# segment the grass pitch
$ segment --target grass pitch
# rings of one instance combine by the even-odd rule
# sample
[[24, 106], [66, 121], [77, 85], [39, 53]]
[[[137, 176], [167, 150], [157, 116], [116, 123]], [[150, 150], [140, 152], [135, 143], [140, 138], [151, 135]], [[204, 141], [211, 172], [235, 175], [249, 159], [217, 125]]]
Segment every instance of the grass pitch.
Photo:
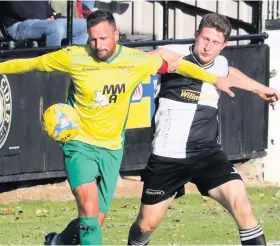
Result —
[[[150, 245], [199, 244], [209, 245], [210, 244], [228, 245], [239, 244], [239, 235], [235, 223], [228, 213], [219, 205], [211, 199], [207, 199], [199, 195], [192, 194], [176, 200], [168, 211], [164, 221], [153, 235]], [[42, 245], [45, 234], [52, 231], [61, 231], [67, 223], [77, 215], [75, 202], [22, 201], [14, 203], [0, 205], [0, 245]], [[249, 188], [250, 199], [254, 207], [255, 213], [262, 225], [266, 235], [267, 241], [274, 242], [280, 240], [280, 188]], [[139, 199], [115, 199], [103, 227], [104, 245], [126, 245], [129, 227], [136, 217], [139, 209]]]

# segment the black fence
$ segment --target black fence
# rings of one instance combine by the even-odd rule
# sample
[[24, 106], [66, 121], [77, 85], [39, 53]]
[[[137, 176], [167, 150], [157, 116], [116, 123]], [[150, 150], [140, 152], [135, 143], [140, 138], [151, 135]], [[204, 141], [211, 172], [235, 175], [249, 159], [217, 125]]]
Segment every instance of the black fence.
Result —
[[[257, 95], [246, 91], [234, 90], [236, 95], [233, 99], [224, 94], [222, 94], [220, 101], [220, 134], [222, 146], [227, 153], [230, 160], [239, 160], [243, 158], [252, 158], [262, 156], [266, 153], [263, 151], [267, 148], [268, 134], [268, 103], [264, 101]], [[250, 77], [260, 82], [265, 85], [269, 86], [269, 47], [266, 45], [250, 45], [248, 46], [233, 46], [224, 50], [223, 55], [229, 60], [229, 65], [239, 69]]]
[[[237, 15], [235, 19], [229, 16], [226, 16], [230, 22], [233, 28], [237, 30], [237, 34], [239, 35], [239, 28], [240, 28], [251, 34], [261, 32], [262, 28], [262, 9], [263, 1], [243, 1], [247, 4], [252, 8], [252, 23], [245, 22], [241, 19], [239, 15], [241, 6], [240, 5], [240, 1], [236, 1], [237, 5]], [[163, 8], [163, 39], [168, 39], [168, 30], [169, 14], [169, 10], [175, 7], [179, 7], [183, 11], [190, 13], [195, 16], [202, 16], [209, 13], [213, 13], [213, 11], [208, 10], [204, 8], [198, 7], [198, 0], [194, 0], [196, 1], [190, 3], [187, 1], [156, 1], [162, 4]], [[219, 8], [219, 2], [221, 1], [216, 1], [216, 12]], [[197, 23], [193, 23], [195, 24], [195, 30], [197, 27]], [[267, 1], [269, 5], [270, 1]], [[271, 1], [274, 2], [276, 1]]]
[[[253, 34], [261, 32], [262, 28], [262, 9], [263, 1], [243, 1], [247, 4], [251, 6], [252, 10], [252, 23], [245, 22], [241, 20], [239, 15], [240, 9], [240, 1], [237, 1], [237, 17], [233, 18], [229, 16], [226, 16], [230, 22], [233, 28], [237, 29], [237, 33], [239, 36], [239, 28], [244, 29], [248, 34]], [[169, 0], [163, 1], [153, 0], [150, 2], [159, 2], [163, 7], [163, 24], [162, 28], [163, 32], [163, 38], [165, 41], [168, 37], [169, 10], [175, 7], [180, 7], [181, 10], [187, 10], [196, 16], [199, 15], [201, 16], [212, 12], [212, 11], [199, 7], [198, 6], [198, 0], [193, 1], [195, 4], [184, 1], [167, 1]], [[72, 39], [73, 5], [73, 1], [67, 1], [67, 40], [68, 44], [72, 44]], [[271, 1], [273, 6], [272, 9], [272, 16], [274, 16], [274, 4], [275, 0]], [[277, 15], [279, 11], [279, 1], [277, 0]], [[218, 10], [219, 5], [219, 1], [216, 1], [216, 9]], [[268, 12], [269, 8], [270, 1], [268, 1]], [[197, 27], [197, 23], [194, 23], [195, 27]]]
[[[58, 143], [50, 140], [42, 134], [40, 124], [40, 116], [45, 109], [55, 103], [64, 102], [69, 79], [67, 75], [56, 73], [51, 74], [45, 73], [33, 72], [19, 75], [0, 75], [0, 182], [59, 177], [65, 176], [62, 152]], [[230, 160], [241, 160], [265, 155], [267, 143], [268, 105], [257, 96], [247, 92], [236, 91], [236, 97], [232, 99], [225, 95], [221, 96], [220, 127], [221, 143]], [[269, 81], [269, 47], [265, 45], [232, 46], [225, 49], [224, 54], [229, 59], [229, 64], [238, 68], [251, 77], [266, 85]], [[139, 127], [141, 128], [128, 129], [126, 133], [125, 151], [121, 171], [126, 172], [144, 169], [151, 150], [152, 129], [148, 127]], [[1, 51], [2, 60], [12, 54]]]
[[[221, 94], [219, 115], [220, 127], [220, 140], [223, 149], [227, 154], [230, 161], [235, 161], [265, 156], [266, 152], [268, 137], [268, 104], [257, 95], [250, 92], [242, 91], [233, 88], [236, 97], [232, 98], [223, 93]], [[239, 69], [252, 78], [266, 85], [269, 85], [269, 47], [266, 45], [246, 45], [242, 46], [232, 46], [225, 49], [223, 54], [228, 60], [230, 65]], [[122, 171], [138, 170], [144, 168], [151, 151], [152, 128], [143, 128], [141, 129], [129, 129], [126, 134], [127, 136], [126, 141], [124, 158], [122, 167]]]

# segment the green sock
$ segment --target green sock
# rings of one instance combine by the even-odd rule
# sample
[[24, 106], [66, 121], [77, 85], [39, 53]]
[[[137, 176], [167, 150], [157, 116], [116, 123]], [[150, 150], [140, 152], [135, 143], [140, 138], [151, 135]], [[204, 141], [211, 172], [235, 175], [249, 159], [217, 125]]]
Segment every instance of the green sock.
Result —
[[81, 216], [80, 219], [80, 245], [101, 245], [103, 244], [102, 239], [102, 233], [98, 220], [98, 216], [94, 217], [89, 217]]

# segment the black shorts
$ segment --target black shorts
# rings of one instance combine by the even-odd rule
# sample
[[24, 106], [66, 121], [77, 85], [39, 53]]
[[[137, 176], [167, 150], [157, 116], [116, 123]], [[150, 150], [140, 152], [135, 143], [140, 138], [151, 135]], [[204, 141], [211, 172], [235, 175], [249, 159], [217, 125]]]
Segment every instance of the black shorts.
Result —
[[142, 180], [144, 183], [143, 191], [141, 201], [143, 204], [150, 205], [158, 203], [171, 197], [176, 194], [176, 198], [177, 198], [185, 194], [184, 185], [189, 182], [194, 183], [202, 195], [208, 196], [208, 191], [229, 181], [238, 179], [242, 180], [241, 176], [239, 175], [231, 162], [229, 162], [224, 152], [220, 150], [217, 150], [204, 156], [201, 158], [197, 158], [197, 161], [188, 159], [176, 159], [157, 156], [152, 154], [145, 169], [142, 174]]

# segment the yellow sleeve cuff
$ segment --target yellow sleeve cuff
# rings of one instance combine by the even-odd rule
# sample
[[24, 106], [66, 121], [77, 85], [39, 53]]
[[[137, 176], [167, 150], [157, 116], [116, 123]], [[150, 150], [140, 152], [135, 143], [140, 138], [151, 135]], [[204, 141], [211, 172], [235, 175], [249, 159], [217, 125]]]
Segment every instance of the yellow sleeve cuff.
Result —
[[217, 80], [217, 76], [213, 74], [206, 72], [204, 69], [193, 63], [182, 59], [180, 62], [180, 66], [179, 67], [175, 72], [186, 77], [196, 78], [194, 79], [202, 80], [203, 82], [207, 82], [211, 84], [215, 84]]

